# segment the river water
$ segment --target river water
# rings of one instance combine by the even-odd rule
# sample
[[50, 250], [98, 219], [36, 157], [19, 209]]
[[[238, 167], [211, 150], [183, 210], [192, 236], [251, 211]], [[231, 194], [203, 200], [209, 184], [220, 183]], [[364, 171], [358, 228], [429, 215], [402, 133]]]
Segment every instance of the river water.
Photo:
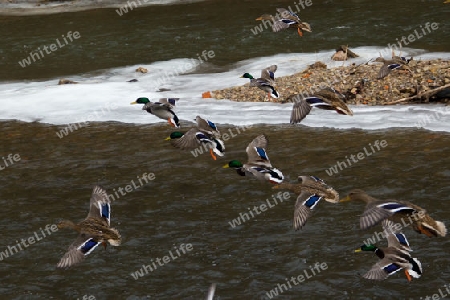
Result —
[[[270, 184], [239, 176], [232, 170], [221, 167], [231, 159], [246, 160], [245, 148], [252, 139], [263, 132], [269, 139], [268, 154], [274, 166], [281, 170], [288, 181], [295, 181], [298, 175], [314, 175], [323, 179], [343, 196], [353, 188], [362, 188], [375, 197], [407, 200], [426, 208], [430, 215], [448, 224], [450, 213], [447, 207], [450, 173], [450, 109], [441, 105], [378, 107], [353, 106], [354, 117], [341, 116], [329, 111], [313, 111], [299, 126], [288, 125], [291, 104], [239, 103], [201, 99], [200, 92], [243, 84], [239, 76], [246, 71], [253, 73], [273, 63], [279, 64], [278, 76], [295, 73], [318, 59], [332, 65], [329, 58], [338, 44], [347, 44], [366, 61], [382, 52], [388, 57], [385, 47], [435, 21], [439, 27], [402, 49], [406, 53], [425, 58], [437, 57], [448, 58], [450, 51], [449, 5], [436, 1], [392, 1], [388, 5], [372, 1], [318, 1], [300, 11], [300, 17], [311, 24], [313, 31], [300, 38], [294, 30], [276, 34], [267, 29], [253, 35], [252, 29], [259, 24], [254, 19], [263, 13], [274, 13], [277, 7], [294, 7], [294, 1], [209, 1], [143, 6], [120, 16], [114, 8], [29, 16], [1, 16], [0, 121], [0, 191], [2, 240], [0, 244], [0, 291], [4, 299], [125, 299], [204, 299], [211, 283], [217, 283], [216, 299], [268, 299], [267, 293], [285, 283], [287, 287], [276, 299], [418, 299], [446, 292], [444, 285], [450, 283], [448, 238], [429, 238], [404, 228], [415, 256], [422, 262], [424, 272], [421, 278], [408, 283], [401, 272], [381, 282], [369, 281], [361, 277], [378, 259], [374, 254], [352, 252], [381, 227], [366, 231], [359, 230], [359, 217], [365, 206], [361, 203], [319, 203], [315, 213], [302, 230], [296, 232], [291, 228], [296, 195], [287, 193], [281, 202]], [[76, 237], [75, 231], [50, 229], [61, 219], [82, 220], [87, 214], [90, 194], [95, 184], [102, 184], [113, 197], [111, 225], [120, 231], [123, 241], [119, 247], [97, 248], [82, 264], [67, 270], [56, 270], [56, 264]], [[228, 133], [225, 156], [215, 161], [207, 154], [194, 155], [174, 148], [165, 139], [174, 129], [129, 103], [139, 96], [154, 98], [170, 96], [181, 98], [177, 107], [183, 131], [191, 127], [196, 114], [206, 117], [217, 123], [222, 133]], [[19, 63], [35, 49], [58, 42], [65, 45], [22, 68]], [[183, 67], [207, 50], [215, 53], [193, 70]], [[286, 279], [304, 274], [304, 282], [287, 286]], [[267, 210], [251, 217], [249, 210], [270, 203]], [[68, 31], [79, 32], [81, 37], [65, 44]], [[74, 85], [56, 85], [61, 77], [81, 82]], [[362, 159], [349, 165], [347, 158], [363, 153]], [[236, 227], [232, 221], [246, 214], [250, 217]], [[148, 68], [148, 74], [138, 74], [133, 71], [140, 66]], [[140, 81], [133, 83], [125, 82], [133, 77]], [[157, 88], [167, 88], [172, 91], [157, 92]], [[152, 180], [143, 180], [150, 173]]]

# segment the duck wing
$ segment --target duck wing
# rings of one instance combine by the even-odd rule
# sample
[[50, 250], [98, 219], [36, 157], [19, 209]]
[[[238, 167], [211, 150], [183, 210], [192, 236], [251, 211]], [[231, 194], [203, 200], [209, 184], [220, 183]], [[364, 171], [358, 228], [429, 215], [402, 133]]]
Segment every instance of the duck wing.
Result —
[[397, 213], [411, 214], [418, 211], [404, 203], [398, 202], [394, 200], [381, 201], [383, 202], [377, 201], [378, 202], [369, 203], [360, 218], [360, 228], [364, 230], [374, 226], [379, 223], [383, 220], [388, 218]]
[[57, 268], [63, 268], [70, 267], [83, 261], [85, 257], [91, 253], [100, 243], [93, 238], [93, 236], [89, 236], [84, 234], [80, 234], [76, 240], [70, 245], [68, 250], [57, 264]]
[[248, 157], [248, 164], [253, 165], [261, 165], [265, 167], [272, 167], [269, 159], [265, 149], [266, 148], [268, 143], [267, 139], [265, 135], [260, 135], [253, 139], [249, 144], [246, 149], [246, 150]]
[[305, 190], [312, 194], [315, 194], [322, 197], [325, 200], [332, 203], [336, 203], [339, 202], [339, 193], [333, 188], [327, 184], [321, 179], [315, 176], [298, 176], [298, 180], [301, 184], [304, 190]]
[[305, 100], [304, 99], [300, 99], [295, 101], [292, 109], [290, 121], [291, 124], [300, 123], [310, 112], [312, 108], [310, 104]]
[[166, 106], [167, 106], [172, 109], [174, 107], [176, 103], [180, 98], [160, 98], [158, 102]]
[[388, 219], [386, 219], [382, 221], [382, 226], [385, 233], [387, 237], [388, 245], [388, 247], [392, 247], [408, 251], [412, 251], [410, 247], [409, 243], [405, 235], [398, 229], [402, 227], [403, 226], [396, 226], [396, 224], [392, 221]]
[[383, 258], [383, 259], [376, 263], [367, 273], [363, 275], [364, 278], [374, 280], [383, 280], [387, 278], [389, 276], [399, 271], [404, 268], [398, 263], [392, 261], [391, 259], [387, 258]]
[[391, 70], [395, 69], [396, 65], [398, 67], [401, 65], [395, 64], [390, 64], [384, 63], [380, 68], [379, 72], [377, 76], [377, 79], [381, 79], [387, 76], [391, 71]]
[[187, 150], [194, 149], [200, 146], [202, 142], [205, 143], [212, 143], [211, 137], [210, 135], [195, 128], [193, 128], [188, 131], [180, 138], [171, 140], [171, 144], [175, 147], [183, 150]]
[[146, 111], [163, 119], [170, 117], [175, 114], [172, 109], [173, 107], [170, 103], [166, 103], [154, 102], [147, 106]]
[[304, 191], [303, 190], [297, 198], [294, 209], [294, 217], [293, 226], [295, 230], [302, 228], [305, 224], [308, 218], [312, 215], [312, 211], [316, 206], [322, 198], [322, 197], [315, 194], [311, 194], [310, 192]]
[[203, 132], [208, 133], [206, 134], [211, 134], [218, 137], [220, 136], [220, 133], [216, 125], [212, 121], [205, 119], [204, 119], [199, 116], [197, 116], [195, 120], [196, 120], [198, 129]]
[[110, 225], [111, 208], [110, 204], [110, 200], [106, 191], [102, 186], [96, 185], [93, 190], [90, 200], [90, 209], [87, 218], [101, 218], [107, 222], [108, 226]]
[[284, 177], [281, 171], [275, 168], [270, 167], [266, 167], [260, 164], [244, 164], [244, 167], [240, 170], [238, 170], [238, 174], [248, 176], [248, 175], [252, 175], [258, 179], [264, 181], [266, 180], [271, 182], [275, 184], [277, 184], [281, 183], [284, 179]]
[[274, 82], [275, 78], [274, 77], [274, 73], [275, 73], [277, 69], [277, 65], [272, 65], [266, 68], [262, 69], [261, 74], [261, 78], [266, 80]]
[[291, 11], [284, 8], [277, 8], [277, 11], [280, 15], [279, 19], [285, 19], [297, 22], [297, 23], [301, 21], [298, 15]]

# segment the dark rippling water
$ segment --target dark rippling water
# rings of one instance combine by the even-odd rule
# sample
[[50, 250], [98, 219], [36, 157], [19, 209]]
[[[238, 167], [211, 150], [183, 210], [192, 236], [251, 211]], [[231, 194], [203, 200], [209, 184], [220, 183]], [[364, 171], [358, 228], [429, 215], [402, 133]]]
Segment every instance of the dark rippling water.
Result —
[[[223, 0], [219, 1], [207, 1], [186, 5], [140, 7], [119, 17], [115, 9], [99, 9], [91, 11], [22, 17], [10, 17], [0, 16], [0, 55], [1, 59], [0, 80], [51, 78], [125, 65], [144, 64], [178, 58], [195, 58], [204, 50], [215, 51], [214, 67], [225, 68], [231, 64], [244, 59], [290, 52], [305, 52], [312, 53], [336, 48], [339, 44], [347, 44], [351, 47], [368, 46], [386, 46], [418, 30], [428, 22], [439, 24], [437, 30], [406, 46], [412, 48], [438, 52], [448, 52], [450, 48], [450, 23], [448, 19], [450, 5], [444, 6], [441, 1], [412, 0], [407, 3], [403, 1], [390, 1], [388, 5], [378, 1], [312, 1], [312, 5], [300, 10], [300, 17], [311, 24], [314, 33], [305, 33], [302, 39], [293, 31], [289, 34], [274, 34], [270, 29], [256, 35], [252, 34], [252, 29], [262, 23], [254, 20], [263, 13], [275, 14], [277, 7], [291, 7], [295, 9], [294, 1], [257, 1]], [[57, 38], [64, 45], [62, 35], [66, 36], [69, 31], [78, 31], [81, 37], [38, 60], [30, 67], [23, 68], [17, 63], [28, 56], [31, 51], [51, 45]]]
[[[432, 216], [447, 223], [450, 216], [446, 203], [450, 190], [447, 183], [450, 178], [449, 135], [424, 131], [395, 129], [386, 131], [337, 130], [282, 126], [256, 126], [228, 140], [226, 157], [214, 161], [206, 154], [196, 157], [173, 148], [164, 138], [172, 131], [166, 125], [141, 126], [112, 123], [99, 123], [79, 130], [60, 140], [55, 133], [60, 127], [33, 123], [1, 122], [0, 148], [2, 155], [20, 154], [21, 160], [2, 170], [0, 179], [3, 235], [0, 252], [16, 244], [16, 240], [33, 236], [35, 231], [42, 238], [40, 229], [63, 218], [79, 221], [86, 216], [91, 190], [94, 184], [101, 184], [111, 193], [127, 186], [145, 173], [154, 173], [155, 179], [141, 187], [115, 199], [112, 204], [112, 225], [121, 231], [123, 243], [120, 247], [98, 248], [80, 265], [68, 270], [58, 270], [54, 267], [76, 236], [71, 230], [60, 230], [1, 261], [1, 291], [4, 299], [73, 299], [86, 295], [93, 295], [98, 299], [203, 299], [210, 282], [216, 282], [218, 299], [262, 299], [268, 291], [292, 276], [303, 274], [316, 262], [326, 263], [327, 269], [282, 294], [281, 299], [316, 298], [355, 299], [411, 298], [435, 293], [449, 278], [448, 238], [430, 238], [414, 233], [409, 227], [405, 232], [414, 250], [413, 255], [421, 260], [425, 271], [421, 279], [408, 283], [402, 274], [397, 274], [383, 282], [367, 281], [360, 277], [378, 260], [372, 253], [352, 253], [373, 231], [360, 232], [358, 217], [364, 208], [361, 203], [321, 204], [303, 230], [294, 233], [292, 226], [294, 195], [234, 229], [228, 224], [242, 213], [269, 200], [273, 204], [271, 185], [237, 175], [233, 170], [220, 168], [230, 159], [245, 159], [245, 146], [255, 136], [264, 132], [269, 138], [268, 152], [274, 165], [283, 171], [288, 180], [295, 180], [298, 175], [315, 174], [334, 187], [343, 195], [354, 187], [362, 188], [377, 197], [409, 200], [426, 208]], [[179, 248], [183, 244], [192, 244], [193, 249], [137, 280], [130, 275], [141, 268]], [[332, 176], [328, 176], [326, 170], [349, 155], [364, 151], [364, 146], [373, 154]], [[384, 139], [388, 145], [380, 151], [372, 152], [369, 146]], [[237, 132], [235, 128], [222, 126], [220, 130]]]
[[[428, 238], [407, 228], [405, 232], [424, 269], [423, 277], [410, 283], [399, 273], [382, 282], [367, 281], [360, 277], [378, 260], [372, 253], [353, 253], [374, 231], [359, 231], [359, 218], [364, 206], [360, 203], [320, 203], [315, 214], [298, 233], [291, 228], [295, 195], [235, 228], [228, 223], [276, 195], [269, 184], [239, 176], [232, 170], [220, 168], [231, 159], [246, 160], [245, 147], [256, 136], [264, 132], [269, 138], [268, 153], [274, 166], [283, 171], [288, 181], [295, 181], [298, 175], [316, 175], [344, 195], [353, 188], [362, 188], [375, 197], [409, 200], [425, 208], [435, 218], [449, 224], [450, 214], [447, 206], [450, 174], [450, 137], [448, 133], [423, 131], [415, 129], [394, 129], [374, 131], [321, 129], [302, 127], [256, 125], [226, 142], [226, 156], [214, 161], [206, 154], [196, 157], [173, 148], [164, 139], [173, 130], [165, 125], [141, 125], [114, 123], [92, 123], [59, 140], [55, 133], [63, 127], [37, 123], [24, 123], [8, 120], [0, 122], [0, 150], [0, 201], [1, 254], [0, 269], [0, 292], [2, 299], [74, 299], [91, 296], [100, 299], [203, 299], [211, 282], [217, 283], [216, 299], [267, 299], [266, 293], [293, 276], [304, 274], [317, 262], [326, 265], [327, 269], [284, 292], [275, 299], [420, 299], [445, 290], [444, 285], [450, 283], [449, 244], [448, 238]], [[353, 46], [384, 46], [427, 22], [439, 22], [440, 30], [415, 43], [413, 48], [448, 52], [450, 48], [448, 15], [450, 5], [445, 6], [439, 1], [392, 1], [388, 4], [375, 1], [318, 1], [301, 13], [301, 17], [312, 24], [314, 32], [301, 38], [294, 34], [281, 37], [266, 30], [263, 39], [254, 37], [249, 30], [258, 24], [254, 19], [264, 12], [273, 13], [276, 7], [287, 7], [292, 1], [208, 1], [195, 4], [145, 7], [119, 17], [114, 9], [101, 9], [82, 12], [26, 17], [0, 17], [0, 80], [39, 80], [128, 65], [167, 60], [179, 57], [194, 57], [204, 49], [215, 51], [214, 70], [228, 67], [239, 60], [288, 52], [312, 52], [334, 48], [343, 43]], [[68, 270], [56, 270], [56, 264], [76, 237], [76, 232], [61, 230], [45, 235], [45, 226], [54, 224], [62, 219], [81, 220], [87, 215], [91, 191], [95, 184], [102, 184], [109, 193], [123, 192], [112, 204], [112, 225], [122, 233], [123, 243], [118, 247], [98, 248], [81, 264]], [[17, 62], [37, 47], [48, 44], [69, 31], [80, 31], [81, 39], [27, 68], [20, 68]], [[385, 140], [388, 146], [330, 177], [326, 171], [347, 156], [369, 149], [378, 140]], [[142, 267], [179, 250], [181, 244], [192, 244], [191, 250], [136, 280], [132, 275]], [[122, 191], [133, 181], [137, 186], [144, 173], [153, 173], [156, 179], [130, 192]], [[35, 236], [41, 240], [11, 255], [20, 240]], [[20, 155], [20, 160], [11, 164], [7, 155]], [[236, 132], [234, 127], [219, 124], [221, 130]]]

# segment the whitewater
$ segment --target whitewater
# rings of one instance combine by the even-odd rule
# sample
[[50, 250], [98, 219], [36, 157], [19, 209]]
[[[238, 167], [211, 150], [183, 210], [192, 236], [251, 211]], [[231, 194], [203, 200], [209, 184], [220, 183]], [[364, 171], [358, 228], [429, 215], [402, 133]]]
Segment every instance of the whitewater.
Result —
[[[175, 110], [183, 126], [189, 125], [185, 122], [193, 122], [197, 114], [218, 124], [227, 124], [239, 126], [258, 124], [289, 124], [292, 103], [283, 104], [266, 102], [237, 102], [228, 100], [202, 99], [202, 92], [216, 90], [244, 84], [248, 81], [239, 77], [246, 72], [259, 74], [261, 69], [272, 64], [278, 64], [277, 76], [285, 76], [299, 72], [315, 61], [321, 61], [327, 64], [329, 68], [342, 65], [365, 63], [370, 59], [378, 56], [382, 48], [378, 47], [361, 47], [352, 49], [362, 57], [348, 62], [335, 62], [330, 60], [333, 50], [316, 53], [294, 53], [255, 58], [239, 62], [228, 67], [226, 71], [215, 73], [214, 59], [195, 64], [196, 58], [187, 58], [156, 62], [148, 65], [137, 65], [66, 76], [67, 79], [77, 81], [78, 84], [57, 85], [60, 78], [53, 78], [41, 81], [21, 82], [0, 82], [0, 97], [3, 107], [0, 116], [1, 120], [17, 120], [27, 122], [38, 122], [59, 125], [84, 122], [102, 122], [113, 121], [137, 124], [148, 124], [164, 122], [142, 110], [140, 106], [129, 104], [139, 97], [147, 97], [154, 102], [163, 97], [180, 97]], [[439, 104], [374, 106], [350, 105], [355, 116], [342, 116], [334, 112], [315, 109], [297, 126], [324, 127], [343, 129], [356, 128], [368, 130], [403, 127], [412, 128], [422, 128], [433, 131], [450, 131], [450, 106]], [[403, 55], [413, 55], [415, 60], [441, 58], [449, 59], [450, 53], [426, 53], [422, 50], [414, 49], [404, 49]], [[139, 67], [148, 68], [148, 73], [139, 73], [135, 71]], [[127, 82], [136, 78], [138, 82]]]

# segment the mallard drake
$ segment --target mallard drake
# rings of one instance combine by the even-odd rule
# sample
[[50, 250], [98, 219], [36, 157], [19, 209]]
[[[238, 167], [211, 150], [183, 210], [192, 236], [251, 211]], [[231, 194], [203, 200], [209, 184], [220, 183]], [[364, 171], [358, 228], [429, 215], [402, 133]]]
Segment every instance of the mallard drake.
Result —
[[355, 250], [355, 252], [368, 251], [374, 252], [381, 260], [374, 265], [363, 277], [367, 279], [382, 280], [402, 269], [404, 269], [408, 281], [412, 281], [411, 277], [418, 278], [422, 275], [422, 267], [420, 261], [416, 258], [411, 257], [410, 252], [409, 243], [405, 250], [404, 240], [407, 238], [403, 239], [404, 235], [400, 235], [401, 239], [398, 238], [400, 233], [394, 234], [391, 230], [392, 227], [385, 220], [383, 223], [383, 228], [387, 235], [388, 247], [384, 248], [379, 248], [373, 244], [363, 245], [359, 248]]
[[329, 87], [324, 89], [320, 90], [309, 97], [303, 98], [302, 95], [294, 95], [290, 97], [294, 100], [293, 108], [291, 114], [290, 123], [293, 124], [301, 122], [310, 112], [313, 106], [325, 110], [334, 110], [338, 113], [344, 115], [348, 115], [352, 116], [353, 112], [346, 104], [343, 100], [346, 97], [340, 93], [332, 88]]
[[271, 164], [265, 149], [268, 143], [267, 139], [265, 135], [259, 135], [249, 144], [246, 150], [248, 157], [248, 161], [244, 164], [237, 160], [232, 160], [227, 164], [222, 167], [225, 168], [232, 168], [236, 169], [237, 173], [242, 176], [253, 176], [260, 180], [266, 180], [272, 183], [281, 183], [284, 179], [282, 172], [275, 168], [273, 168]]
[[382, 57], [378, 57], [373, 61], [376, 62], [380, 62], [384, 64], [381, 67], [377, 76], [377, 79], [381, 79], [387, 76], [391, 71], [396, 69], [405, 68], [410, 72], [412, 71], [406, 66], [409, 62], [412, 59], [406, 59], [405, 57], [393, 56], [391, 60], [387, 60]]
[[253, 87], [257, 87], [262, 90], [268, 93], [269, 100], [272, 98], [277, 98], [280, 96], [276, 89], [274, 87], [275, 81], [274, 74], [277, 69], [277, 65], [271, 65], [271, 66], [261, 70], [261, 77], [256, 79], [250, 74], [249, 73], [245, 73], [240, 77], [242, 78], [246, 78], [250, 79], [250, 86]]
[[354, 200], [363, 201], [367, 204], [363, 214], [360, 216], [360, 228], [364, 230], [376, 225], [385, 219], [390, 218], [401, 223], [405, 226], [412, 224], [413, 229], [418, 233], [422, 233], [430, 237], [445, 236], [447, 231], [443, 222], [437, 221], [428, 215], [424, 209], [407, 201], [391, 200], [379, 200], [370, 196], [362, 190], [357, 189], [351, 191], [346, 197], [340, 200], [340, 202], [352, 201]]
[[58, 229], [65, 228], [69, 228], [73, 229], [79, 233], [77, 239], [72, 243], [67, 251], [57, 265], [57, 267], [62, 268], [69, 267], [81, 262], [84, 258], [92, 252], [98, 245], [103, 244], [106, 249], [107, 242], [113, 246], [119, 246], [121, 242], [121, 237], [119, 233], [116, 229], [110, 227], [110, 218], [111, 212], [110, 201], [105, 189], [98, 185], [93, 188], [93, 190], [90, 201], [90, 209], [87, 218], [76, 225], [74, 222], [67, 220], [62, 220], [57, 225]]
[[170, 125], [174, 127], [180, 127], [179, 119], [176, 115], [173, 110], [175, 103], [179, 98], [160, 98], [158, 102], [152, 102], [147, 98], [141, 97], [134, 101], [129, 104], [144, 104], [142, 109], [147, 111], [147, 112], [156, 116], [162, 119], [167, 120]]
[[196, 128], [192, 128], [184, 134], [178, 131], [172, 132], [166, 140], [171, 140], [171, 144], [175, 147], [184, 150], [192, 150], [196, 148], [201, 148], [202, 144], [206, 149], [209, 149], [211, 157], [215, 160], [217, 159], [216, 155], [220, 156], [224, 156], [225, 148], [223, 141], [217, 138], [213, 135], [202, 131]]
[[300, 229], [304, 226], [311, 215], [313, 210], [322, 198], [323, 199], [331, 203], [335, 203], [339, 202], [339, 196], [338, 192], [328, 185], [322, 180], [314, 176], [299, 176], [298, 179], [299, 183], [295, 184], [289, 183], [281, 183], [274, 186], [273, 189], [284, 189], [292, 191], [298, 195], [295, 205], [294, 212], [294, 219], [293, 224], [294, 230]]
[[312, 32], [310, 24], [301, 21], [299, 17], [294, 13], [284, 8], [277, 8], [278, 13], [274, 16], [268, 14], [264, 14], [256, 19], [260, 21], [265, 20], [269, 20], [273, 22], [272, 27], [273, 32], [278, 32], [290, 28], [297, 29], [299, 36], [303, 36], [302, 30], [308, 32]]

